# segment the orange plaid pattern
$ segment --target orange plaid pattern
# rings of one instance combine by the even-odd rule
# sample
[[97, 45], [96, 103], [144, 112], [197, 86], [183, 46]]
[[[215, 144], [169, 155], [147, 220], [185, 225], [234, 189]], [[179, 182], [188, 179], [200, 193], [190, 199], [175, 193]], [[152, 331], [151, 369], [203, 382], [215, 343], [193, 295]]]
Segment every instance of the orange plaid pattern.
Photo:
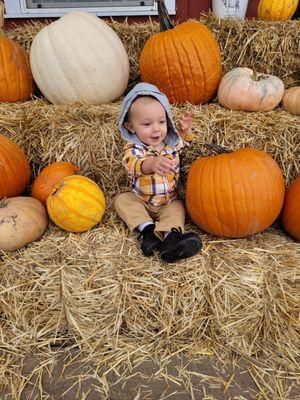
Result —
[[[191, 145], [192, 135], [190, 134], [185, 137], [186, 141], [180, 139], [176, 147], [167, 146], [160, 152], [151, 147], [130, 143], [126, 144], [124, 148], [125, 152], [122, 161], [130, 177], [132, 186], [132, 191], [145, 202], [157, 206], [169, 203], [173, 200], [177, 198], [177, 189], [180, 173], [180, 154], [184, 147]], [[165, 156], [176, 160], [176, 165], [173, 172], [167, 176], [163, 176], [156, 174], [152, 174], [146, 175], [142, 173], [141, 166], [143, 161], [150, 157], [157, 157], [160, 156]]]

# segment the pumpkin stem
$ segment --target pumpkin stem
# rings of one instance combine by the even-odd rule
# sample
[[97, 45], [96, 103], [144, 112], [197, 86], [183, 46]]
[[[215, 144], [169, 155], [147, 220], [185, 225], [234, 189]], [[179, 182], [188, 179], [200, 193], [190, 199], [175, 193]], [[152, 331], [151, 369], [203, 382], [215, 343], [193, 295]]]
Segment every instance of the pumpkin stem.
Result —
[[218, 154], [231, 153], [232, 151], [226, 149], [221, 146], [215, 144], [211, 144], [203, 143], [204, 147], [205, 147], [213, 152], [213, 153]]
[[165, 31], [169, 29], [173, 29], [174, 27], [173, 23], [172, 23], [167, 10], [164, 0], [156, 0], [156, 1], [158, 4], [158, 13], [160, 25], [160, 32]]
[[254, 81], [258, 81], [258, 77], [257, 73], [253, 68], [253, 79]]

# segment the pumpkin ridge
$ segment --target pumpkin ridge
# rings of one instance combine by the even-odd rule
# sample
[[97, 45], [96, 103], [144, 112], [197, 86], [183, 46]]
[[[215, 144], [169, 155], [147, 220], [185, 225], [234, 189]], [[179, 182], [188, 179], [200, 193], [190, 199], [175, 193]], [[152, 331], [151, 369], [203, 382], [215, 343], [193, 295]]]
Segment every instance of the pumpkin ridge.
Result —
[[[213, 203], [214, 207], [213, 206], [215, 217], [216, 217], [215, 222], [219, 223], [218, 224], [218, 229], [219, 231], [222, 236], [224, 235], [224, 231], [222, 228], [222, 221], [221, 214], [219, 210], [217, 196], [217, 190], [213, 190], [213, 191], [209, 193], [213, 196], [207, 201], [211, 201]], [[210, 181], [211, 181], [211, 185], [216, 186], [217, 178], [217, 170], [218, 156], [211, 156], [213, 161], [211, 174]]]
[[[262, 196], [265, 192], [266, 193], [270, 194], [273, 198], [273, 187], [275, 182], [275, 178], [273, 176], [272, 178], [272, 182], [268, 181], [270, 180], [265, 180], [265, 184], [266, 186], [260, 188], [259, 192]], [[262, 172], [264, 176], [266, 170], [266, 173], [269, 169], [268, 165], [273, 164], [268, 161], [270, 160], [266, 160], [259, 157], [257, 160], [260, 166]], [[271, 209], [269, 208], [268, 210], [264, 210], [265, 214], [264, 215], [264, 224], [268, 222], [269, 225], [271, 225], [277, 217], [273, 218], [272, 217]]]
[[[202, 177], [204, 174], [206, 168], [209, 161], [210, 157], [206, 157], [204, 160], [204, 163], [201, 169], [201, 173], [198, 180], [201, 181]], [[200, 193], [200, 197], [202, 206], [207, 204], [207, 201], [204, 201], [205, 194], [202, 190], [198, 189]], [[207, 226], [209, 226], [208, 216], [207, 218], [208, 213], [204, 211], [203, 216], [204, 216], [205, 228], [204, 230], [206, 230]], [[209, 194], [211, 194], [211, 191], [209, 191]], [[199, 189], [200, 188], [201, 185], [199, 185]], [[210, 170], [210, 167], [209, 168]]]
[[[72, 48], [73, 53], [75, 51], [74, 47], [70, 41], [70, 39], [65, 32], [64, 39], [65, 40], [55, 40], [55, 35], [60, 31], [56, 30], [54, 30], [54, 34], [50, 34], [50, 30], [48, 30], [48, 36], [52, 50], [56, 60], [60, 60], [60, 57], [54, 50], [63, 52], [63, 54], [67, 54], [68, 48]], [[65, 64], [63, 63], [56, 62], [55, 64], [60, 66], [59, 70], [61, 71], [63, 76], [66, 78], [65, 81], [68, 82], [69, 87], [70, 87], [73, 94], [72, 96], [76, 97], [78, 93], [77, 92], [76, 86], [71, 79], [69, 79], [70, 75], [70, 71], [66, 71], [65, 66]], [[54, 46], [53, 43], [54, 41], [60, 44], [60, 46]], [[78, 76], [75, 76], [74, 82], [76, 82], [79, 78]], [[80, 62], [82, 61], [82, 57], [80, 57]], [[58, 24], [61, 21], [57, 20]], [[61, 104], [61, 100], [59, 100], [60, 105]], [[78, 60], [77, 58], [77, 62], [78, 64]], [[83, 65], [82, 62], [81, 65]]]
[[[249, 167], [248, 163], [244, 163], [244, 166], [246, 174], [247, 182], [247, 186], [250, 187], [250, 191], [249, 191], [246, 193], [243, 185], [241, 185], [243, 189], [245, 202], [246, 207], [247, 215], [249, 215], [249, 209], [251, 215], [257, 215], [258, 213], [255, 200], [254, 194], [257, 190], [257, 188], [254, 188], [251, 179], [250, 181], [250, 176]], [[236, 156], [242, 161], [246, 160], [244, 155], [247, 150], [249, 155], [249, 149], [241, 149], [241, 151], [236, 153]], [[249, 192], [250, 192], [251, 197], [250, 201], [248, 201]], [[249, 227], [249, 221], [247, 221], [247, 227]], [[241, 170], [238, 171], [241, 172]]]
[[201, 74], [204, 87], [204, 90], [201, 91], [201, 98], [200, 102], [203, 102], [203, 97], [205, 97], [207, 83], [206, 82], [203, 65], [201, 58], [201, 57], [198, 50], [198, 45], [197, 47], [194, 41], [194, 38], [192, 38], [193, 46], [194, 46], [197, 57], [200, 66], [199, 73], [201, 70]]
[[[209, 81], [212, 81], [217, 84], [212, 92], [212, 85], [209, 85], [209, 90], [205, 89], [209, 92], [211, 92], [209, 99], [216, 92], [222, 76], [222, 63], [220, 50], [219, 45], [216, 39], [213, 34], [205, 25], [201, 25], [198, 23], [193, 23], [193, 27], [194, 31], [203, 36], [202, 44], [206, 50], [210, 60], [214, 60], [214, 65], [213, 69], [214, 73], [210, 78]], [[206, 79], [208, 79], [208, 74], [205, 74]], [[215, 63], [217, 59], [220, 63]], [[207, 81], [205, 80], [206, 88], [207, 86]], [[207, 101], [207, 99], [204, 100]], [[204, 69], [203, 72], [204, 74]]]
[[[29, 164], [24, 153], [20, 153], [18, 148], [18, 152], [17, 150], [14, 155], [17, 159], [20, 165], [23, 165], [22, 171], [23, 183], [24, 187], [26, 186], [30, 179], [30, 169]], [[26, 166], [24, 166], [24, 159], [26, 159]]]
[[[69, 203], [66, 203], [66, 201], [60, 197], [55, 197], [55, 202], [56, 202], [60, 203], [61, 207], [61, 209], [66, 209], [78, 217], [84, 220], [91, 221], [97, 221], [93, 218], [92, 218], [80, 213], [79, 211], [71, 207], [70, 207]], [[64, 225], [67, 226], [67, 221], [64, 221]], [[57, 222], [57, 220], [59, 219], [55, 218]], [[52, 197], [51, 200], [53, 199]], [[50, 196], [51, 198], [51, 195]], [[52, 204], [52, 201], [51, 202]], [[50, 205], [51, 207], [51, 204]]]
[[[159, 54], [163, 54], [164, 55], [165, 63], [168, 66], [167, 69], [166, 68], [169, 84], [168, 86], [171, 88], [173, 97], [172, 100], [172, 102], [175, 97], [175, 95], [172, 83], [172, 77], [169, 68], [169, 64], [166, 51], [166, 47], [170, 47], [170, 43], [167, 42], [171, 42], [174, 47], [173, 39], [171, 35], [167, 30], [165, 34], [162, 33], [162, 39], [160, 42], [161, 49], [159, 52]], [[164, 87], [165, 85], [164, 81], [161, 85], [161, 87]], [[157, 60], [159, 60], [159, 57], [156, 57]], [[173, 62], [173, 60], [170, 61]], [[161, 82], [160, 79], [159, 82]]]
[[[193, 93], [195, 93], [197, 92], [196, 73], [195, 75], [192, 71], [192, 68], [195, 69], [195, 65], [194, 59], [194, 56], [192, 61], [192, 59], [189, 59], [189, 53], [183, 46], [183, 50], [186, 54], [186, 56], [189, 61], [189, 65], [190, 75]], [[191, 37], [186, 34], [185, 30], [182, 30], [182, 31], [187, 39], [186, 38], [186, 43], [189, 43], [191, 47], [192, 48], [193, 48], [195, 53], [197, 54], [195, 51], [195, 47], [193, 41], [192, 43]]]
[[[23, 69], [21, 65], [17, 65], [17, 75], [16, 84], [18, 79], [18, 86], [17, 84], [18, 90], [18, 98], [23, 97], [24, 89], [22, 86], [22, 80], [23, 82], [25, 81], [21, 79], [21, 74], [23, 73]], [[20, 56], [23, 56], [22, 50], [23, 49], [17, 48], [15, 50], [17, 54], [16, 57], [17, 61]], [[21, 52], [22, 54], [20, 54]], [[20, 50], [22, 51], [19, 51]]]
[[[115, 31], [110, 29], [107, 24], [101, 24], [101, 26], [98, 24], [93, 24], [93, 26], [99, 35], [105, 36], [106, 41], [110, 43], [111, 47], [111, 49], [112, 47], [115, 55], [117, 53], [120, 57], [118, 58], [118, 62], [122, 62], [124, 67], [120, 69], [123, 74], [123, 79], [124, 81], [128, 80], [126, 66], [127, 68], [127, 62], [125, 62], [125, 58], [123, 56], [123, 52], [121, 51], [122, 47], [115, 46], [115, 40], [116, 38], [123, 43], [119, 36], [117, 35]], [[85, 14], [81, 16], [90, 21], [91, 19], [89, 14]], [[114, 40], [112, 40], [112, 37], [114, 37]], [[124, 91], [126, 88], [125, 86]]]
[[[104, 206], [104, 203], [99, 199], [88, 191], [88, 190], [84, 189], [80, 186], [81, 185], [77, 186], [71, 183], [68, 183], [68, 190], [69, 188], [71, 192], [72, 188], [74, 191], [78, 191], [79, 188], [80, 193], [87, 195], [95, 201], [95, 203], [100, 204], [98, 205]], [[58, 187], [57, 189], [59, 189]]]
[[[183, 46], [180, 40], [180, 38], [178, 38], [178, 30], [173, 29], [173, 38], [174, 48], [175, 48], [178, 59], [179, 65], [179, 70], [181, 74], [181, 78], [182, 83], [180, 85], [184, 92], [185, 90], [185, 96], [183, 96], [183, 98], [187, 98], [188, 96], [188, 92], [185, 81], [183, 69], [184, 65], [182, 63], [182, 55], [183, 53], [186, 57], [185, 51]], [[189, 70], [189, 74], [191, 74], [191, 70], [189, 64], [188, 66]], [[180, 48], [176, 47], [180, 45]]]
[[[195, 52], [197, 61], [199, 65], [199, 68], [197, 68], [199, 76], [201, 74], [202, 79], [204, 86], [204, 91], [206, 88], [206, 82], [204, 74], [203, 68], [199, 54], [197, 50], [197, 46], [195, 45], [194, 38], [191, 38], [191, 42]], [[195, 92], [199, 90], [198, 83], [197, 85], [196, 78], [197, 80], [196, 74], [193, 74], [193, 78], [195, 79]], [[201, 95], [201, 102], [203, 99], [203, 95]], [[203, 91], [202, 92], [203, 94]]]
[[5, 61], [6, 57], [6, 54], [2, 53], [5, 51], [6, 41], [3, 43], [5, 44], [0, 46], [1, 52], [0, 50], [1, 55], [1, 59], [0, 61], [3, 67], [2, 69], [3, 71], [3, 76], [6, 87], [6, 95], [5, 97], [10, 99], [9, 88], [8, 81], [7, 77], [8, 77], [6, 69], [6, 65]]
[[[97, 87], [95, 88], [90, 80], [89, 79], [86, 83], [85, 81], [85, 86], [87, 90], [87, 96], [94, 101], [95, 93], [93, 93], [99, 89]], [[77, 60], [77, 65], [80, 65], [80, 70], [84, 70], [86, 68], [85, 61], [81, 56], [75, 59]], [[69, 27], [74, 26], [76, 31], [80, 32], [80, 22], [79, 20], [77, 25], [74, 20], [70, 20], [69, 23]], [[81, 43], [85, 46], [87, 42], [84, 39], [85, 30], [83, 33], [78, 35], [77, 39], [77, 43], [83, 42]], [[72, 48], [72, 51], [75, 55], [75, 53], [79, 54], [77, 46], [72, 46], [72, 47], [69, 45], [65, 47]], [[89, 46], [86, 46], [86, 50], [88, 50], [92, 56], [93, 58], [94, 56], [94, 52], [92, 52]], [[77, 90], [78, 87], [74, 86], [73, 87], [75, 90], [75, 96], [79, 98], [79, 94]], [[77, 74], [76, 73], [74, 81], [78, 81], [82, 78]], [[64, 43], [66, 44], [69, 42], [66, 40], [67, 34], [65, 37], [66, 42]], [[70, 73], [66, 73], [65, 76], [70, 76]], [[103, 59], [99, 64], [103, 63]], [[91, 28], [91, 29], [94, 28], [93, 24]], [[89, 17], [85, 19], [89, 20]], [[76, 52], [74, 51], [77, 50]]]
[[[232, 183], [234, 179], [234, 173], [231, 169], [231, 167], [229, 163], [230, 158], [233, 157], [235, 158], [236, 154], [237, 153], [233, 154], [229, 153], [230, 154], [224, 154], [223, 156], [224, 163], [228, 170], [229, 179], [226, 179], [226, 182], [228, 182], [230, 186], [230, 190], [231, 196], [230, 202], [232, 205], [232, 209], [234, 216], [235, 217], [231, 220], [231, 224], [233, 220], [234, 221], [235, 225], [234, 230], [236, 238], [237, 237], [241, 236], [240, 235], [241, 228], [240, 223], [239, 213], [236, 207], [236, 202], [234, 201], [235, 197], [236, 194], [234, 192]], [[221, 162], [221, 158], [219, 155], [219, 159]], [[226, 231], [226, 236], [228, 235]]]
[[[12, 141], [13, 145], [12, 147], [8, 142], [3, 144], [1, 144], [5, 150], [1, 155], [1, 158], [5, 160], [4, 167], [5, 173], [6, 171], [5, 176], [6, 176], [10, 175], [12, 170], [14, 176], [20, 176], [19, 171], [17, 163], [21, 165], [22, 165], [23, 157], [20, 156], [18, 149], [16, 149], [15, 145]], [[15, 189], [12, 185], [12, 182], [10, 178], [8, 181], [6, 179], [6, 184], [9, 188], [10, 196], [15, 194], [14, 193], [17, 188], [17, 191], [21, 190], [21, 187], [25, 186], [27, 184], [27, 180], [23, 174], [23, 182], [18, 182], [18, 184], [15, 184]], [[10, 153], [10, 149], [11, 147], [15, 150], [14, 154], [14, 158], [11, 158]], [[22, 173], [24, 173], [24, 169], [22, 167]], [[17, 162], [16, 164], [16, 160], [17, 158]], [[7, 169], [8, 166], [8, 171]]]
[[[218, 49], [212, 39], [216, 40], [213, 35], [206, 26], [202, 26], [197, 23], [192, 23], [192, 28], [194, 32], [198, 35], [204, 36], [201, 41], [201, 45], [207, 54], [209, 54], [209, 58], [212, 59], [220, 58], [220, 54], [216, 50]], [[212, 88], [207, 85], [207, 75], [204, 66], [207, 64], [205, 63], [202, 64], [200, 57], [200, 62], [201, 66], [205, 91], [204, 93], [208, 94], [210, 98], [214, 93], [210, 93]], [[214, 75], [212, 78], [210, 75], [210, 80], [215, 80], [215, 75], [216, 71], [214, 71]], [[207, 101], [207, 98], [205, 96], [204, 101]], [[221, 78], [219, 75], [219, 82]], [[217, 87], [214, 91], [216, 92]], [[220, 61], [221, 63], [221, 58]]]

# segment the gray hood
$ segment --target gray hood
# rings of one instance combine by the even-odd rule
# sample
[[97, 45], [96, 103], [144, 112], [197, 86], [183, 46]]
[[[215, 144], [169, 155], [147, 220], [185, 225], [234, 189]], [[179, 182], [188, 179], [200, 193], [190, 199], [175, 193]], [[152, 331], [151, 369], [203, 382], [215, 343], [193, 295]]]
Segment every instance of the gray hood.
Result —
[[170, 146], [174, 147], [178, 142], [180, 137], [176, 128], [173, 122], [171, 108], [170, 104], [166, 95], [159, 91], [157, 87], [151, 84], [145, 83], [139, 83], [126, 95], [122, 103], [121, 108], [119, 120], [119, 129], [121, 133], [122, 138], [127, 141], [131, 142], [135, 144], [144, 145], [144, 143], [134, 134], [130, 132], [125, 128], [124, 124], [127, 113], [131, 105], [136, 98], [140, 96], [151, 96], [157, 99], [162, 105], [166, 109], [168, 131], [165, 139], [165, 143]]

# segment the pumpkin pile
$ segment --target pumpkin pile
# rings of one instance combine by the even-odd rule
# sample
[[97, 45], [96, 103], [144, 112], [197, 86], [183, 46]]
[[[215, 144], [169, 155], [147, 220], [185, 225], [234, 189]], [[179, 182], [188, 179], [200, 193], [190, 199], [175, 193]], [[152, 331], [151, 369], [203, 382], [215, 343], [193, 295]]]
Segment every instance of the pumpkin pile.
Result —
[[[128, 86], [129, 74], [129, 61], [125, 48], [119, 37], [105, 22], [93, 15], [83, 12], [67, 14], [46, 26], [34, 37], [30, 51], [30, 59], [20, 45], [4, 37], [0, 38], [2, 58], [0, 66], [0, 101], [14, 102], [28, 100], [33, 93], [33, 79], [44, 96], [55, 105], [78, 101], [94, 104], [113, 101], [121, 96]], [[222, 77], [222, 64], [220, 47], [213, 33], [202, 23], [190, 21], [174, 26], [169, 17], [164, 0], [157, 0], [161, 32], [155, 34], [147, 40], [140, 54], [139, 67], [142, 80], [154, 84], [165, 93], [172, 104], [204, 104], [216, 98], [221, 106], [233, 110], [257, 112], [269, 112], [282, 103], [282, 107], [291, 114], [299, 115], [299, 87], [284, 90], [284, 84], [280, 78], [243, 67], [234, 68]], [[298, 196], [298, 180], [290, 187], [284, 203], [284, 180], [278, 164], [266, 153], [257, 149], [247, 147], [228, 154], [202, 158], [193, 163], [188, 174], [186, 194], [187, 208], [194, 222], [205, 231], [218, 236], [240, 238], [263, 231], [275, 221], [283, 207], [282, 222], [287, 231], [298, 240], [299, 234], [291, 221], [299, 220], [291, 199]], [[70, 162], [59, 161], [44, 167], [31, 185], [31, 198], [21, 196], [28, 187], [30, 179], [30, 169], [29, 162], [19, 146], [4, 136], [0, 134], [0, 207], [2, 222], [0, 236], [0, 249], [14, 250], [41, 236], [47, 226], [47, 214], [56, 225], [65, 230], [73, 232], [85, 232], [101, 221], [105, 210], [105, 198], [99, 186], [89, 178], [77, 174], [78, 168]], [[259, 4], [259, 15], [261, 19], [289, 19], [297, 4], [296, 0], [291, 1], [288, 6], [280, 8], [276, 2], [261, 0]], [[24, 198], [24, 210], [36, 209], [37, 214], [29, 223], [21, 213], [12, 214], [14, 207], [18, 208]], [[18, 233], [10, 248], [5, 241], [7, 236], [11, 238], [16, 225]], [[20, 227], [25, 225], [38, 228], [24, 236]]]
[[102, 191], [98, 185], [89, 178], [75, 174], [78, 169], [71, 163], [60, 161], [47, 166], [42, 170], [33, 183], [31, 190], [31, 197], [22, 196], [30, 180], [30, 165], [25, 155], [19, 146], [4, 135], [0, 135], [0, 250], [9, 251], [14, 251], [38, 239], [45, 231], [48, 224], [47, 210], [52, 221], [58, 226], [65, 230], [73, 232], [85, 232], [101, 221], [105, 208], [105, 199]]

